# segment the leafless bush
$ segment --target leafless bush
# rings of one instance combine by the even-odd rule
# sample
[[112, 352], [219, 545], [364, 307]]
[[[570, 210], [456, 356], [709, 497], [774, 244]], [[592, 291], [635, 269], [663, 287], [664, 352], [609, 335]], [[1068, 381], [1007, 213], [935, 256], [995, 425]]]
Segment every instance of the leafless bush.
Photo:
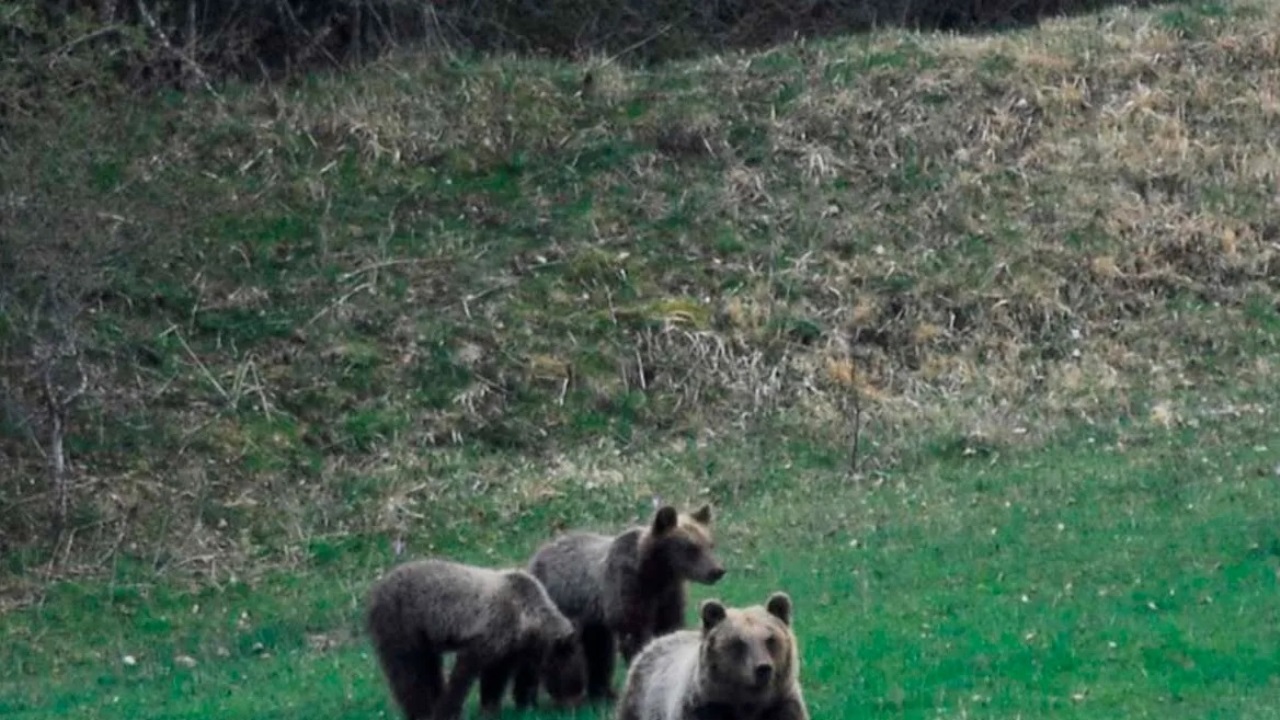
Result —
[[[88, 493], [76, 443], [88, 436], [87, 417], [100, 410], [116, 390], [104, 390], [103, 376], [115, 360], [103, 349], [91, 330], [94, 299], [101, 291], [103, 266], [121, 250], [119, 230], [122, 218], [101, 212], [85, 187], [85, 163], [64, 162], [80, 156], [83, 137], [71, 132], [67, 138], [46, 134], [43, 143], [25, 142], [39, 123], [38, 119], [12, 118], [10, 144], [0, 144], [0, 164], [14, 181], [0, 192], [0, 352], [0, 493], [0, 538], [23, 540], [42, 539], [55, 548], [76, 528], [78, 504]], [[31, 171], [43, 157], [63, 159], [49, 164], [57, 170]]]
[[916, 0], [722, 0], [655, 3], [645, 0], [548, 2], [544, 0], [493, 0], [489, 2], [433, 3], [397, 0], [21, 0], [0, 13], [0, 44], [11, 80], [26, 91], [5, 105], [40, 95], [56, 74], [71, 70], [72, 85], [94, 85], [86, 79], [103, 73], [127, 80], [130, 87], [150, 88], [167, 85], [212, 88], [211, 79], [226, 76], [254, 77], [370, 59], [400, 45], [482, 51], [513, 51], [568, 57], [596, 53], [626, 56], [628, 60], [654, 61], [731, 48], [756, 47], [800, 37], [862, 31], [885, 25], [950, 29], [979, 29], [1033, 23], [1043, 17], [1115, 4], [1118, 0], [950, 0], [941, 3]]
[[[22, 468], [17, 462], [0, 482], [0, 499], [24, 497], [28, 505], [33, 498], [48, 498], [24, 513], [32, 525], [47, 527], [49, 541], [56, 545], [66, 528], [72, 504], [73, 468], [70, 463], [67, 442], [76, 407], [90, 387], [81, 338], [77, 326], [77, 304], [55, 277], [36, 278], [25, 288], [6, 287], [0, 291], [0, 310], [3, 314], [5, 329], [0, 345], [5, 373], [0, 389], [4, 395], [6, 442], [0, 442], [0, 446], [28, 442], [45, 461], [44, 482], [38, 483], [25, 474], [35, 472], [35, 467]], [[20, 295], [43, 285], [35, 303], [22, 303]], [[9, 446], [5, 453], [16, 460], [24, 454]], [[30, 485], [44, 485], [44, 490], [30, 493]], [[21, 263], [5, 262], [10, 267]]]

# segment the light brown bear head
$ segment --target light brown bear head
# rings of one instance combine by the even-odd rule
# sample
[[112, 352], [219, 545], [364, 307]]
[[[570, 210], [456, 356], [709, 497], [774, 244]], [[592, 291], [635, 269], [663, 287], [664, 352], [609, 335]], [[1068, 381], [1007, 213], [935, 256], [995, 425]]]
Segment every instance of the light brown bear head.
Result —
[[717, 695], [731, 694], [744, 699], [764, 698], [790, 686], [799, 671], [795, 638], [791, 626], [792, 602], [785, 592], [775, 592], [769, 596], [764, 606], [757, 605], [744, 608], [726, 608], [719, 600], [705, 600], [700, 607], [702, 627], [701, 661], [703, 686]]
[[667, 505], [658, 509], [642, 543], [641, 553], [654, 564], [670, 569], [677, 577], [706, 585], [713, 585], [724, 576], [725, 570], [713, 553], [715, 545], [710, 526], [712, 517], [710, 505], [705, 504], [691, 514], [679, 514], [673, 506]]

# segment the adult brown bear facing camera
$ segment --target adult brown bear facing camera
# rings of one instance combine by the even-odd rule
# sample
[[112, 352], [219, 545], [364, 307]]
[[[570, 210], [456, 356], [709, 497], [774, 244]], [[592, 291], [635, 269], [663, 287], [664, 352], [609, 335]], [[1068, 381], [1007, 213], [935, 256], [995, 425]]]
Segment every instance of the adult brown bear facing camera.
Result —
[[[583, 531], [569, 532], [541, 546], [527, 567], [543, 584], [561, 611], [577, 625], [587, 664], [587, 696], [597, 700], [612, 697], [611, 681], [617, 648], [627, 662], [653, 638], [683, 628], [687, 580], [712, 586], [722, 578], [726, 571], [714, 554], [711, 507], [705, 504], [691, 513], [679, 513], [671, 504], [660, 507], [646, 526], [635, 526], [615, 536]], [[524, 669], [521, 678], [531, 675], [532, 669]]]
[[702, 629], [680, 631], [653, 640], [634, 660], [628, 672], [625, 689], [616, 710], [616, 720], [809, 720], [799, 681], [798, 645], [791, 626], [792, 603], [787, 593], [777, 592], [770, 595], [763, 607], [727, 608], [717, 600], [705, 600], [700, 608]]

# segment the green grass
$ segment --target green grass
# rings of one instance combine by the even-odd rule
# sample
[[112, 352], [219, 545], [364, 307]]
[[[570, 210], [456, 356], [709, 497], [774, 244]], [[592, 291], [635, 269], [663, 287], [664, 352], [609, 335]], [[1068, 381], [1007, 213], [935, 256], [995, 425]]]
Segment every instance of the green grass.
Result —
[[[795, 597], [805, 687], [814, 717], [929, 717], [969, 713], [989, 717], [1273, 717], [1280, 666], [1280, 610], [1274, 601], [1280, 586], [1280, 497], [1273, 490], [1280, 436], [1265, 415], [1242, 405], [1243, 413], [1204, 416], [1178, 429], [1140, 421], [1080, 428], [1036, 449], [988, 447], [989, 452], [953, 452], [946, 443], [922, 447], [898, 469], [853, 482], [842, 469], [839, 449], [797, 446], [773, 453], [735, 503], [716, 491], [719, 544], [730, 573], [717, 588], [693, 587], [694, 600], [715, 595], [735, 604], [757, 603], [776, 588]], [[8, 615], [0, 658], [0, 711], [12, 718], [369, 717], [392, 709], [359, 624], [359, 603], [369, 581], [392, 560], [381, 541], [335, 550], [319, 546], [306, 568], [189, 592], [175, 589], [142, 568], [118, 568], [115, 583], [59, 583], [37, 607]], [[530, 514], [515, 520], [500, 551], [485, 552], [481, 541], [438, 548], [451, 556], [497, 565], [522, 560], [544, 534], [545, 516]], [[662, 483], [660, 457], [625, 466], [636, 482]], [[741, 461], [744, 449], [726, 449], [711, 457], [730, 466]], [[644, 512], [635, 503], [608, 513], [617, 522]], [[540, 717], [571, 717], [544, 710]]]

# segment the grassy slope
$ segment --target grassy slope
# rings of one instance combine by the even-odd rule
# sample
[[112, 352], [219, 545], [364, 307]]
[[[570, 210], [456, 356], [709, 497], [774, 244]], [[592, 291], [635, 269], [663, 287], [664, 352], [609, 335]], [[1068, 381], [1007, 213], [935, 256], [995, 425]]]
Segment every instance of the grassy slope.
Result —
[[[1273, 124], [1279, 48], [1272, 4], [1088, 17], [1006, 37], [958, 39], [890, 34], [636, 72], [597, 66], [593, 94], [576, 98], [582, 68], [502, 60], [444, 66], [408, 61], [286, 89], [230, 88], [218, 102], [190, 99], [62, 117], [62, 135], [5, 155], [31, 172], [7, 201], [13, 239], [39, 245], [34, 217], [134, 253], [44, 245], [46, 264], [87, 257], [100, 398], [71, 449], [85, 467], [79, 539], [67, 557], [114, 580], [54, 586], [37, 606], [5, 616], [0, 710], [18, 717], [366, 716], [388, 705], [354, 624], [360, 595], [399, 534], [413, 553], [438, 551], [489, 563], [518, 560], [555, 526], [612, 525], [640, 515], [654, 492], [681, 502], [708, 495], [722, 508], [724, 551], [739, 570], [716, 593], [746, 603], [779, 586], [796, 594], [814, 715], [897, 714], [1271, 716], [1263, 698], [1275, 689], [1277, 543], [1273, 427], [1251, 404], [1272, 401], [1276, 312]], [[852, 386], [869, 409], [861, 485], [845, 474], [846, 405]], [[9, 584], [33, 591], [38, 553], [8, 556]], [[5, 521], [19, 527], [35, 501], [5, 486]]]
[[[1028, 443], [1065, 419], [1158, 411], [1174, 416], [1187, 389], [1272, 381], [1277, 312], [1274, 185], [1277, 43], [1272, 4], [1106, 14], [1007, 36], [961, 39], [896, 33], [639, 71], [597, 65], [591, 93], [579, 98], [583, 67], [504, 60], [443, 64], [407, 58], [346, 77], [309, 79], [284, 88], [225, 88], [220, 99], [169, 98], [162, 102], [69, 110], [5, 153], [5, 176], [20, 178], [4, 220], [24, 278], [52, 266], [79, 292], [95, 390], [73, 427], [72, 458], [83, 464], [71, 559], [91, 573], [116, 550], [167, 568], [208, 573], [307, 556], [309, 546], [363, 533], [472, 532], [472, 494], [481, 487], [512, 513], [554, 487], [498, 487], [509, 449], [553, 472], [567, 450], [601, 444], [629, 451], [672, 440], [704, 441], [784, 427], [833, 443], [847, 436], [850, 396], [858, 394], [874, 422], [867, 462], [892, 467], [905, 439], [924, 432]], [[3, 483], [6, 532], [22, 538], [41, 529], [39, 484]], [[41, 461], [24, 429], [4, 425], [19, 476], [41, 478]], [[7, 569], [36, 568], [45, 556], [23, 551]], [[475, 452], [496, 452], [479, 478], [469, 464]], [[40, 399], [29, 393], [18, 403], [39, 417]], [[461, 440], [466, 452], [428, 453]], [[27, 320], [10, 306], [7, 326]]]

